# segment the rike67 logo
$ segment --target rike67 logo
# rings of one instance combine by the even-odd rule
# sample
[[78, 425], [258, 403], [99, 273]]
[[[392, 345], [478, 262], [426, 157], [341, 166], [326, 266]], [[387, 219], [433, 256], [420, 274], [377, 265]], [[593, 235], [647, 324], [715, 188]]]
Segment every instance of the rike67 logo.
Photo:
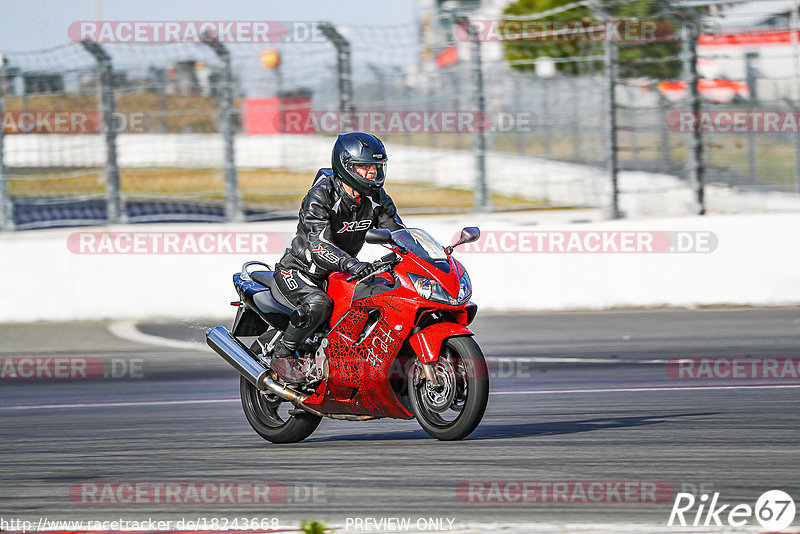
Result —
[[763, 527], [771, 531], [776, 531], [784, 529], [792, 523], [795, 517], [795, 504], [793, 500], [786, 492], [779, 490], [771, 490], [762, 494], [757, 500], [754, 508], [747, 504], [722, 504], [719, 500], [720, 492], [715, 492], [709, 501], [709, 495], [704, 493], [700, 495], [699, 499], [690, 493], [678, 493], [675, 500], [668, 522], [668, 526], [722, 526], [726, 523], [733, 527], [743, 527], [754, 519]]

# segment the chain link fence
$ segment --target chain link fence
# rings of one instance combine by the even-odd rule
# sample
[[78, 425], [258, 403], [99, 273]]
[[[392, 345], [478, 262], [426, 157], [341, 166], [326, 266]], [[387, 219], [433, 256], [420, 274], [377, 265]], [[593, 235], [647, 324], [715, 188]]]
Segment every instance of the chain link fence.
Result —
[[[3, 125], [0, 136], [0, 226], [3, 230], [120, 222], [256, 220], [293, 217], [318, 168], [330, 166], [330, 150], [339, 131], [368, 130], [385, 140], [390, 159], [388, 189], [403, 213], [415, 213], [591, 207], [606, 210], [610, 217], [798, 209], [800, 137], [785, 129], [778, 133], [724, 131], [712, 118], [737, 112], [792, 114], [800, 101], [795, 74], [787, 72], [782, 79], [758, 70], [759, 62], [729, 43], [731, 36], [749, 32], [697, 32], [703, 25], [683, 12], [667, 10], [657, 16], [674, 31], [652, 43], [578, 40], [565, 56], [543, 56], [540, 39], [496, 39], [483, 34], [487, 21], [441, 12], [416, 25], [386, 27], [309, 25], [302, 39], [296, 33], [278, 43], [76, 43], [38, 52], [4, 53], [0, 81]], [[503, 18], [520, 22], [572, 16], [568, 12]], [[763, 40], [786, 33], [787, 28], [758, 29]], [[653, 76], [653, 63], [672, 76]], [[705, 112], [711, 113], [711, 129], [701, 121]]]

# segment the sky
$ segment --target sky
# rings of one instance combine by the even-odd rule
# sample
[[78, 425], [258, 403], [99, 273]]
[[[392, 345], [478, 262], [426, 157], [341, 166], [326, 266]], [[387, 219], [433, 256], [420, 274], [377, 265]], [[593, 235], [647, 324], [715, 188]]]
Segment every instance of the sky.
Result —
[[238, 0], [6, 0], [0, 0], [0, 51], [29, 51], [52, 47], [69, 42], [67, 29], [71, 22], [96, 20], [95, 11], [98, 4], [102, 20], [195, 20], [248, 21], [253, 20], [276, 21], [329, 21], [335, 24], [367, 25], [372, 24], [380, 26], [410, 24], [414, 21], [414, 0], [282, 0], [278, 1]]

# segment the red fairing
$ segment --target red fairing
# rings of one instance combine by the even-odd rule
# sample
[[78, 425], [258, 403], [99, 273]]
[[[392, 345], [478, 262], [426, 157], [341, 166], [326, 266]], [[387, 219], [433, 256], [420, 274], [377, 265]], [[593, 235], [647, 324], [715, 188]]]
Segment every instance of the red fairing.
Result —
[[[464, 267], [456, 260], [451, 256], [448, 257], [450, 268], [450, 273], [445, 273], [434, 267], [425, 261], [409, 254], [398, 268], [411, 273], [423, 275], [434, 279], [439, 282], [450, 295], [458, 295], [459, 287], [459, 278], [464, 272]], [[436, 307], [454, 308], [454, 307], [443, 304], [437, 304]], [[419, 300], [419, 298], [412, 286], [411, 289]]]
[[359, 306], [350, 310], [348, 316], [327, 337], [329, 343], [326, 352], [329, 370], [325, 391], [330, 393], [324, 396], [319, 388], [305, 403], [324, 413], [359, 414], [406, 419], [413, 417], [398, 401], [389, 383], [389, 377], [398, 375], [392, 367], [395, 363], [395, 358], [404, 341], [383, 318], [379, 319], [368, 335], [359, 339], [369, 318], [368, 308]]
[[[410, 272], [435, 279], [452, 295], [458, 295], [459, 279], [465, 271], [464, 267], [450, 255], [450, 269], [447, 274], [411, 253], [401, 254], [402, 260], [394, 269], [394, 276], [387, 273], [376, 275], [374, 284], [358, 284], [347, 281], [348, 274], [336, 272], [329, 275], [327, 293], [335, 304], [330, 320], [331, 331], [326, 337], [328, 344], [324, 350], [327, 360], [328, 372], [326, 378], [304, 403], [325, 414], [346, 414], [407, 419], [414, 417], [396, 396], [391, 380], [406, 377], [408, 360], [398, 355], [408, 339], [411, 348], [422, 363], [430, 363], [438, 359], [442, 344], [448, 337], [474, 334], [466, 326], [474, 313], [474, 304], [466, 303], [455, 306], [425, 299], [420, 296], [408, 276]], [[454, 316], [456, 322], [433, 323], [410, 337], [408, 336], [424, 315], [437, 310], [447, 311]]]
[[463, 265], [457, 260], [450, 255], [450, 263], [452, 268], [454, 268], [456, 276], [456, 279], [460, 279], [460, 278], [466, 271]]
[[328, 281], [327, 295], [333, 300], [334, 308], [330, 320], [330, 327], [337, 323], [350, 307], [350, 303], [355, 289], [355, 283], [346, 282], [347, 274], [339, 272], [329, 274]]
[[442, 343], [446, 338], [463, 335], [475, 335], [468, 327], [453, 323], [437, 323], [427, 327], [413, 335], [409, 338], [409, 342], [412, 348], [422, 363], [429, 363], [438, 359]]

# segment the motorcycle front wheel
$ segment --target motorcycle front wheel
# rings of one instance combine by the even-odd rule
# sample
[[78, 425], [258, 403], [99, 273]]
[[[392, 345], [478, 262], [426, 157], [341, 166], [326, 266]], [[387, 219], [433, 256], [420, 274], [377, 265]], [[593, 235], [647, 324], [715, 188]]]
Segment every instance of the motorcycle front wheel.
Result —
[[482, 419], [488, 402], [489, 390], [488, 370], [485, 359], [479, 346], [472, 337], [454, 337], [446, 340], [442, 345], [439, 359], [433, 363], [436, 377], [436, 384], [429, 383], [422, 371], [422, 366], [417, 360], [412, 366], [407, 376], [407, 384], [409, 399], [414, 413], [421, 427], [434, 438], [445, 441], [460, 440], [473, 432]]

